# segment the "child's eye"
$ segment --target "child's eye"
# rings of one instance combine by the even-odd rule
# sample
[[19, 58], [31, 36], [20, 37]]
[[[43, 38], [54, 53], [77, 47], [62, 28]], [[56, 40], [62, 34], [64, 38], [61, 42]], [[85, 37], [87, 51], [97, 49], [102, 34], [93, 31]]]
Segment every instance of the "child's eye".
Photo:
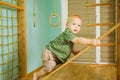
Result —
[[75, 25], [74, 22], [73, 25]]
[[79, 27], [81, 26], [79, 25], [78, 25]]

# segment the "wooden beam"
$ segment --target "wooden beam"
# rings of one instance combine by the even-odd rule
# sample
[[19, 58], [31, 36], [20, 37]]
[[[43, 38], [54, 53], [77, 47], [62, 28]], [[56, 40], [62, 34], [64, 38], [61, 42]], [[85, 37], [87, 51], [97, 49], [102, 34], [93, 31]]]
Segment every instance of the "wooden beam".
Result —
[[27, 53], [26, 38], [26, 0], [18, 0], [16, 1], [20, 4], [17, 5], [21, 7], [25, 10], [17, 10], [17, 16], [18, 20], [17, 18], [18, 22], [18, 34], [19, 32], [18, 39], [18, 55], [19, 63], [18, 61], [19, 65], [19, 78], [20, 78], [24, 77], [27, 73]]
[[90, 27], [99, 26], [110, 26], [114, 24], [115, 23], [108, 22], [110, 23], [100, 23], [92, 24], [88, 24], [86, 25]]
[[90, 7], [97, 6], [109, 6], [107, 5], [112, 6], [112, 2], [108, 2], [110, 3], [103, 3], [91, 4], [86, 4], [86, 7]]
[[120, 23], [119, 23], [113, 27], [101, 36], [97, 39], [102, 40], [104, 38], [112, 32], [117, 28], [120, 26]]
[[[55, 73], [59, 70], [65, 66], [78, 57], [92, 47], [93, 46], [88, 46], [86, 47], [80, 51], [77, 55], [74, 56], [62, 65], [52, 72], [42, 79], [45, 80]], [[113, 27], [101, 36], [97, 39], [101, 40], [111, 33], [112, 32], [117, 28], [120, 26], [120, 23], [119, 23]]]
[[114, 43], [109, 43], [105, 44], [99, 44], [96, 46], [114, 46], [116, 44]]
[[21, 7], [17, 6], [10, 4], [9, 4], [5, 2], [0, 1], [0, 5], [2, 5], [13, 8], [20, 10], [25, 10]]
[[116, 68], [117, 64], [91, 64], [90, 67], [111, 67], [115, 66]]

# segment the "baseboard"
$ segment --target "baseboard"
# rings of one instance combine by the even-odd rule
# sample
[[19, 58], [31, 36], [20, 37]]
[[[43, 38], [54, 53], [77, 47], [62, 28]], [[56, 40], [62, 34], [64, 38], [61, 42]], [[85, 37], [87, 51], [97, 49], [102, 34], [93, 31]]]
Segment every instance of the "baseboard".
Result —
[[29, 80], [29, 78], [33, 76], [33, 73], [38, 71], [42, 69], [41, 68], [44, 66], [40, 66], [40, 67], [27, 74], [26, 73], [25, 77], [17, 79], [20, 80]]

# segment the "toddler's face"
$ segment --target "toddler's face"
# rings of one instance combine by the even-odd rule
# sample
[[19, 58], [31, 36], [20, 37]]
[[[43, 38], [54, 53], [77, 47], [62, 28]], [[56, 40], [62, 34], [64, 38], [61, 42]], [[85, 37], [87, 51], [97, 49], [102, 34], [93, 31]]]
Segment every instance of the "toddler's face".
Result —
[[82, 23], [81, 19], [77, 18], [73, 18], [71, 22], [67, 24], [67, 27], [75, 34], [76, 34], [80, 31]]

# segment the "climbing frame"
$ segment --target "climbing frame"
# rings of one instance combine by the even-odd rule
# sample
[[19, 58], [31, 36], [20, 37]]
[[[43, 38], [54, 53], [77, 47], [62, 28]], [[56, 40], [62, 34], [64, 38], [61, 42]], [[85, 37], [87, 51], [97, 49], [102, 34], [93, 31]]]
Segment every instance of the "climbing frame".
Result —
[[[26, 45], [25, 40], [26, 42], [25, 29], [25, 18], [24, 13], [25, 15], [24, 4], [25, 0], [0, 0], [0, 80], [16, 80], [20, 77], [23, 77], [26, 73]], [[20, 56], [22, 55], [23, 57]]]

